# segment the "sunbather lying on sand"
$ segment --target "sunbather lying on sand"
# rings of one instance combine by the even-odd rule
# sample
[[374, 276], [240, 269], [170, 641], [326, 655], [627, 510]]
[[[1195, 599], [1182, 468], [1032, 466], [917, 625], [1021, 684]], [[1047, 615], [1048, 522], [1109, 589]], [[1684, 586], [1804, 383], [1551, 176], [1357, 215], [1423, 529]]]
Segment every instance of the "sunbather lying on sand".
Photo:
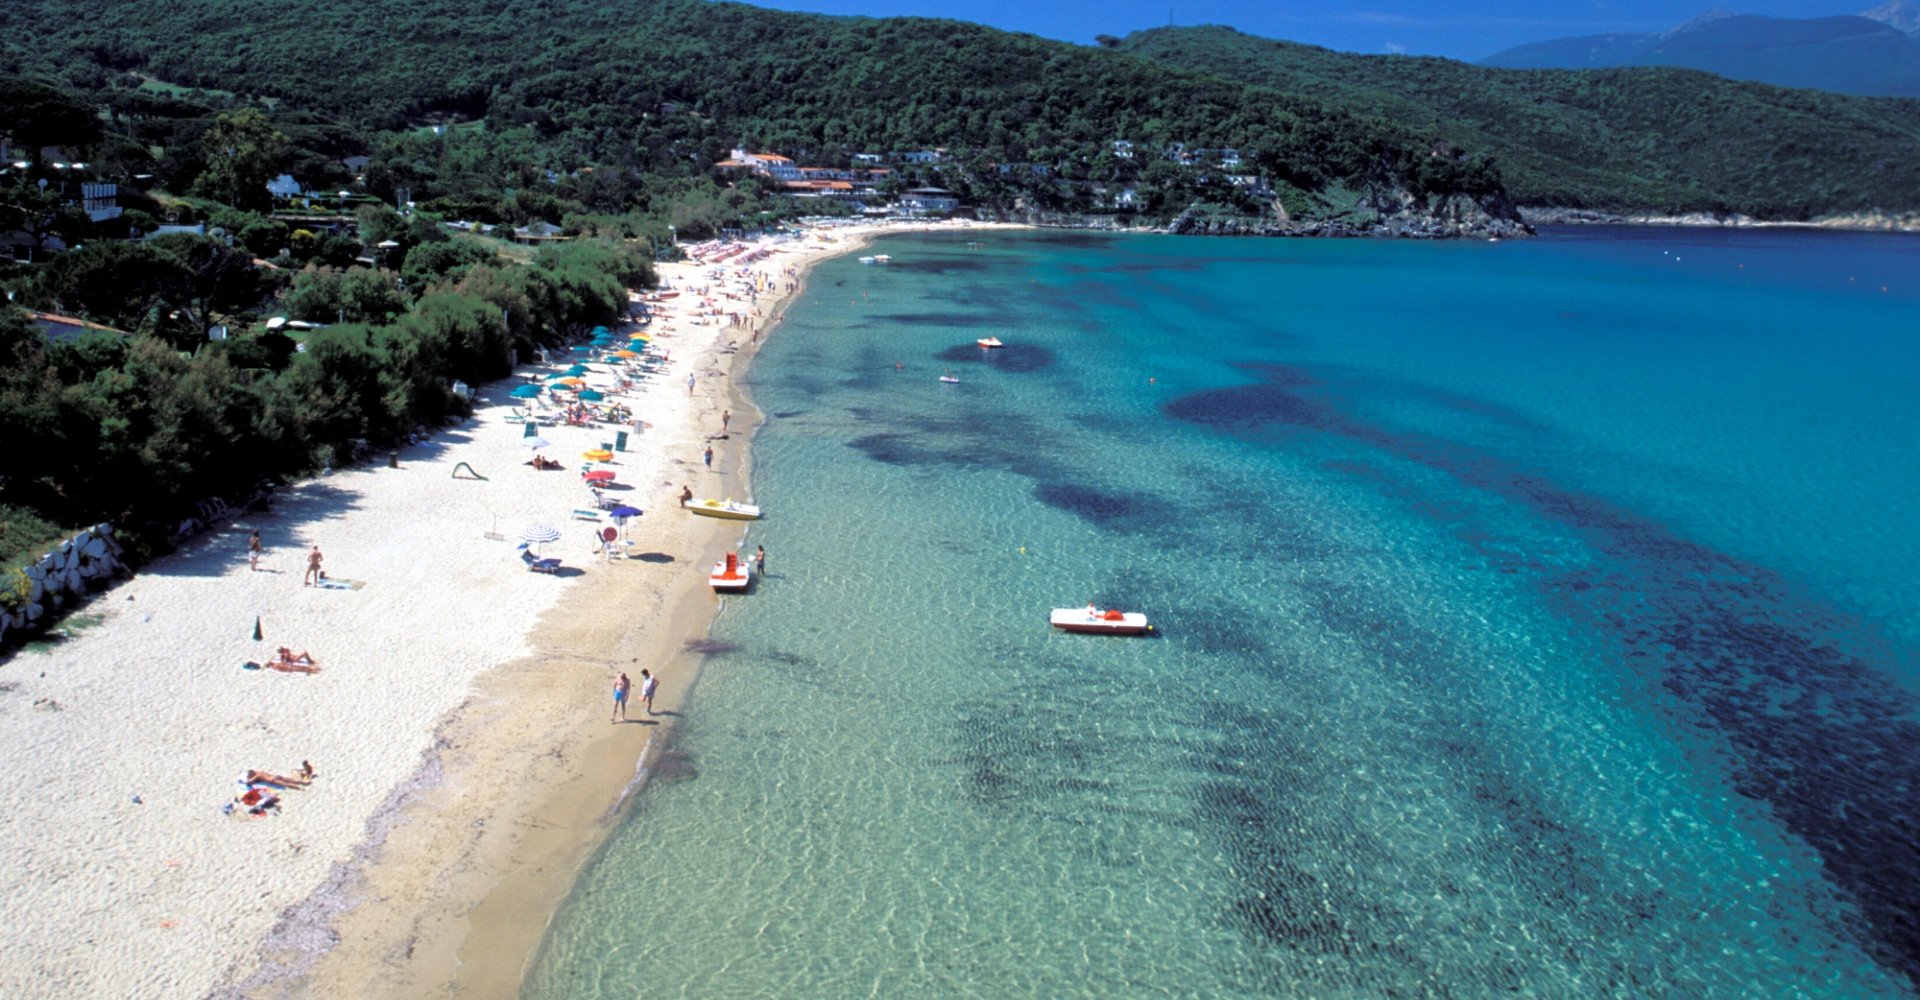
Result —
[[309, 784], [311, 780], [297, 777], [289, 777], [253, 769], [248, 769], [239, 781], [245, 785], [266, 784], [290, 788], [303, 788]]
[[305, 662], [290, 662], [277, 658], [264, 664], [265, 668], [275, 671], [314, 674], [320, 673], [320, 668], [309, 661]]
[[290, 647], [278, 647], [278, 659], [282, 662], [312, 665], [317, 663], [308, 651], [302, 651], [298, 654], [292, 653]]
[[278, 809], [280, 803], [277, 795], [262, 789], [250, 788], [245, 792], [237, 797], [223, 808], [224, 812], [231, 814], [236, 804], [244, 808], [247, 813], [256, 817], [264, 816], [268, 810]]

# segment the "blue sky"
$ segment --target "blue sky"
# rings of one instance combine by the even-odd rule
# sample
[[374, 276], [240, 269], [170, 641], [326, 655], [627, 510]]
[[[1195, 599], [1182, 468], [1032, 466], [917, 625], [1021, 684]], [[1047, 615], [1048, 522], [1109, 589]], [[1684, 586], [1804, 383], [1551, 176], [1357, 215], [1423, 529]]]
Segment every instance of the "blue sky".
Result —
[[1086, 44], [1097, 34], [1121, 35], [1172, 21], [1178, 25], [1225, 24], [1251, 34], [1364, 53], [1401, 52], [1474, 60], [1515, 45], [1556, 37], [1613, 32], [1663, 31], [1712, 8], [1784, 17], [1810, 17], [1857, 13], [1879, 4], [1882, 0], [1667, 0], [1453, 0], [1358, 0], [1342, 4], [1296, 0], [1119, 0], [1060, 2], [1045, 0], [754, 0], [756, 6], [829, 14], [946, 17]]

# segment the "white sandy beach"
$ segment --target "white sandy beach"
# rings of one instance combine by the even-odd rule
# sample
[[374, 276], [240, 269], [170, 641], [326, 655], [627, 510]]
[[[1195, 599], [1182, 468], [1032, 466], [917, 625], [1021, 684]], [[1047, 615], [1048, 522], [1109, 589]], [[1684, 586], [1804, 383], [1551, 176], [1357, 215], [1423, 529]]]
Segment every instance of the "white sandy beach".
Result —
[[[570, 515], [592, 500], [578, 476], [582, 452], [613, 440], [617, 426], [541, 426], [564, 470], [535, 472], [505, 394], [517, 381], [482, 387], [473, 418], [400, 453], [400, 461], [338, 471], [280, 492], [268, 513], [242, 515], [96, 598], [87, 610], [107, 619], [46, 651], [17, 652], [0, 667], [0, 739], [10, 765], [0, 773], [0, 891], [9, 918], [0, 927], [0, 996], [405, 995], [442, 982], [499, 883], [523, 873], [540, 881], [543, 907], [564, 888], [661, 726], [608, 726], [608, 687], [615, 671], [666, 666], [667, 652], [703, 632], [715, 606], [704, 579], [712, 557], [741, 540], [742, 525], [690, 517], [676, 508], [682, 482], [701, 495], [746, 495], [740, 440], [753, 423], [729, 385], [732, 365], [784, 299], [783, 288], [811, 262], [856, 246], [863, 233], [845, 230], [833, 242], [783, 243], [751, 263], [667, 265], [662, 274], [681, 294], [658, 305], [652, 329], [672, 360], [639, 391], [615, 397], [652, 425], [615, 458], [616, 499], [647, 511], [627, 526], [635, 558], [596, 559], [589, 524]], [[533, 800], [571, 782], [577, 821], [555, 836], [554, 865], [519, 874], [475, 860], [489, 818], [521, 819]], [[222, 814], [246, 768], [291, 775], [306, 759], [319, 773], [309, 788], [282, 792], [278, 815]], [[561, 557], [570, 575], [534, 575], [516, 557], [520, 529], [536, 522], [562, 531], [542, 554]], [[314, 675], [243, 669], [284, 645], [311, 652], [321, 670]], [[305, 550], [319, 544], [333, 588], [302, 586]], [[730, 407], [733, 433], [707, 471], [699, 455]], [[660, 710], [676, 706], [690, 678], [664, 669]], [[430, 968], [407, 975], [372, 974], [401, 950]], [[697, 313], [703, 285], [719, 311], [743, 313], [742, 326]], [[245, 539], [257, 527], [267, 547], [258, 572], [248, 570]], [[325, 954], [338, 987], [314, 986], [312, 964]], [[527, 846], [516, 832], [504, 857], [524, 857]], [[462, 462], [487, 479], [453, 478]], [[610, 387], [605, 364], [588, 380]], [[526, 957], [505, 957], [506, 976]]]

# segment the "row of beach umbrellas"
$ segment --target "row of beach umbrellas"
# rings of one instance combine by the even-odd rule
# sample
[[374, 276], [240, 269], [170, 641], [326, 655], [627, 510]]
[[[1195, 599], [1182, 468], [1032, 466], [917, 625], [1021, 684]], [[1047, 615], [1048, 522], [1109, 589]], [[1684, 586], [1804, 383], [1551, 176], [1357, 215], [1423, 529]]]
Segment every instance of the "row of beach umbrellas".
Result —
[[[553, 386], [567, 386], [578, 390], [578, 398], [587, 401], [605, 400], [605, 394], [585, 387], [584, 377], [590, 370], [584, 364], [576, 363], [561, 372], [548, 376], [546, 387], [530, 383], [513, 389], [509, 395], [521, 399], [536, 398]], [[522, 529], [519, 538], [532, 546], [558, 540], [561, 532], [549, 525], [533, 524]], [[604, 350], [612, 345], [615, 337], [604, 327], [595, 327], [589, 343], [568, 348], [572, 354], [590, 355], [597, 349]], [[636, 335], [629, 340], [629, 347], [608, 352], [604, 360], [611, 364], [638, 357], [650, 341], [646, 336]], [[621, 526], [623, 534], [626, 520], [643, 515], [642, 509], [621, 504], [609, 511], [609, 517]], [[533, 426], [528, 424], [527, 434], [522, 445], [535, 453], [552, 446], [552, 442], [534, 432]], [[591, 461], [610, 462], [614, 455], [609, 449], [599, 448], [585, 451], [582, 456]], [[590, 482], [606, 482], [617, 477], [612, 470], [594, 470], [584, 477]]]

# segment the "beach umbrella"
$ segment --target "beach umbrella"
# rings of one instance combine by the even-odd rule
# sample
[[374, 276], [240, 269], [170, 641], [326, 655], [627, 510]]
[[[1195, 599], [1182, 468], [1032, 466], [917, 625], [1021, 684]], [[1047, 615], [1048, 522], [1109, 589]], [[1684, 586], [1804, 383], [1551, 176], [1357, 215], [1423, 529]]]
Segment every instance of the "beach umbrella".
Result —
[[537, 398], [544, 392], [538, 385], [526, 384], [514, 388], [509, 394], [512, 398], [523, 399]]
[[536, 452], [551, 446], [551, 442], [543, 437], [535, 435], [525, 437], [522, 442], [523, 446]]
[[589, 471], [582, 478], [589, 483], [600, 483], [613, 481], [616, 477], [616, 473], [611, 470], [602, 470]]
[[585, 364], [576, 363], [572, 365], [562, 373], [565, 376], [582, 376], [590, 373], [591, 369]]
[[620, 505], [609, 511], [609, 516], [621, 529], [621, 537], [624, 538], [624, 528], [626, 521], [630, 518], [639, 516], [644, 512], [640, 509], [627, 505]]
[[596, 336], [608, 335], [609, 331], [608, 327], [601, 325], [603, 326], [595, 326], [590, 332], [591, 335]]
[[613, 339], [609, 334], [603, 332], [595, 336], [590, 340], [590, 344], [595, 345], [605, 345], [611, 343]]
[[608, 462], [612, 460], [613, 454], [610, 450], [604, 449], [594, 449], [583, 452], [583, 457], [592, 461], [603, 462]]
[[591, 353], [592, 349], [591, 345], [575, 345], [568, 349], [570, 353], [581, 354], [586, 354]]
[[622, 349], [613, 352], [613, 357], [621, 359], [630, 359], [641, 356], [638, 353], [629, 349]]
[[558, 540], [561, 532], [549, 526], [536, 524], [525, 527], [520, 533], [521, 540], [531, 545], [536, 545]]
[[606, 397], [604, 393], [591, 389], [584, 389], [579, 394], [578, 398], [583, 401], [595, 402], [604, 400]]
[[585, 384], [585, 380], [577, 376], [562, 376], [551, 380], [556, 384], [576, 387]]

